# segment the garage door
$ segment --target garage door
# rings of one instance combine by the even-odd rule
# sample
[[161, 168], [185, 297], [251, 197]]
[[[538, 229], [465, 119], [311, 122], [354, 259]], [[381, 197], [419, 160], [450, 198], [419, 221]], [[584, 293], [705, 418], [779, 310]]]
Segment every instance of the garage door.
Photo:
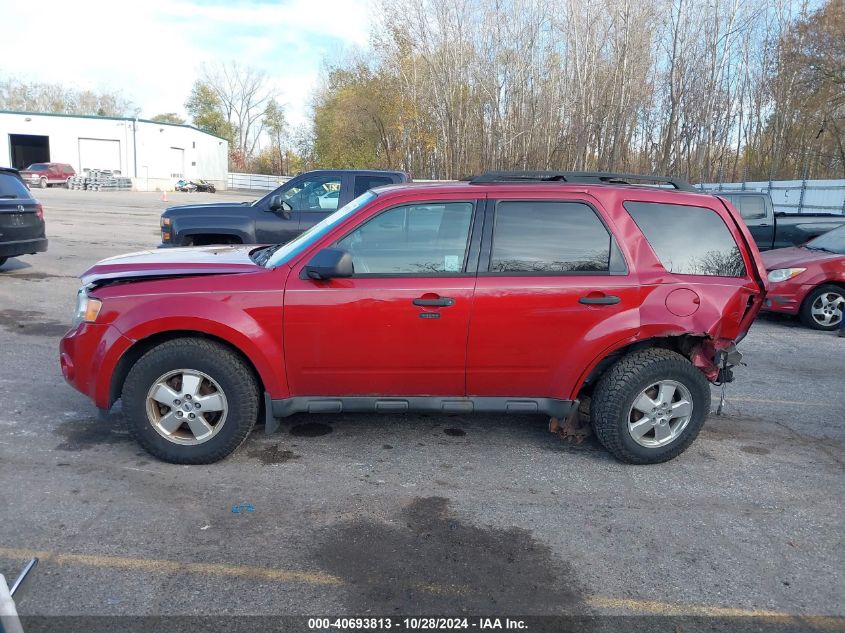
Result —
[[120, 144], [120, 140], [111, 140], [80, 138], [79, 143], [80, 166], [81, 170], [89, 169], [122, 171]]

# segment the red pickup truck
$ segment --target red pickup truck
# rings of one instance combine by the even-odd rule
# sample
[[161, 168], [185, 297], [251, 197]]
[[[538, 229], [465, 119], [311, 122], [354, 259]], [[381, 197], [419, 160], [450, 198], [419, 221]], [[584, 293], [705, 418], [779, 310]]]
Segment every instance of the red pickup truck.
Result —
[[[298, 412], [493, 412], [543, 414], [565, 420], [589, 396], [591, 422], [600, 442], [619, 459], [631, 463], [656, 463], [676, 457], [694, 440], [710, 411], [710, 382], [732, 380], [731, 366], [741, 358], [735, 348], [761, 307], [765, 293], [764, 267], [749, 231], [733, 207], [678, 180], [599, 173], [490, 173], [468, 182], [385, 186], [368, 191], [289, 242], [272, 246], [214, 246], [147, 251], [104, 260], [83, 274], [74, 326], [61, 341], [60, 364], [66, 380], [106, 410], [120, 397], [131, 434], [150, 452], [167, 461], [190, 464], [215, 462], [237, 449], [261, 415], [270, 429], [279, 418]], [[638, 178], [661, 187], [637, 185]]]

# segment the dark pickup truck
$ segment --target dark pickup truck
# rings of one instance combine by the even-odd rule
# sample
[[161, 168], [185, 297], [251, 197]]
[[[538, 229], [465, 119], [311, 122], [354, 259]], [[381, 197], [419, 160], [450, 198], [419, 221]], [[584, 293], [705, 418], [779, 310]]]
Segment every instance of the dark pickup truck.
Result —
[[802, 244], [845, 223], [845, 216], [836, 214], [788, 214], [774, 211], [772, 202], [768, 193], [756, 192], [737, 192], [713, 191], [714, 195], [723, 197], [737, 208], [761, 251], [798, 245]]
[[172, 207], [165, 210], [161, 217], [162, 247], [220, 244], [262, 244], [283, 243], [292, 239], [361, 194], [374, 187], [406, 182], [410, 179], [406, 173], [395, 171], [354, 170], [317, 170], [300, 174], [260, 199], [251, 202], [206, 204]]

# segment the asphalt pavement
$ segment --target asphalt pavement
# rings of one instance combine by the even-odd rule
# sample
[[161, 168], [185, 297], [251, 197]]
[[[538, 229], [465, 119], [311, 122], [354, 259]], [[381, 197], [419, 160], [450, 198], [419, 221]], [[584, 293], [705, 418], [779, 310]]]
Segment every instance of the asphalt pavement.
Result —
[[[747, 364], [728, 388], [724, 416], [711, 416], [693, 447], [675, 460], [654, 467], [619, 464], [592, 439], [573, 446], [550, 434], [542, 417], [403, 415], [299, 415], [285, 420], [279, 433], [267, 437], [260, 426], [233, 457], [211, 466], [177, 466], [156, 461], [127, 438], [118, 405], [107, 418], [99, 418], [93, 404], [63, 381], [57, 361], [57, 343], [70, 321], [79, 274], [100, 258], [156, 246], [162, 202], [158, 193], [49, 191], [37, 192], [44, 204], [51, 247], [47, 253], [10, 260], [0, 271], [0, 571], [10, 577], [33, 554], [43, 559], [21, 612], [36, 615], [292, 615], [509, 614], [642, 615], [730, 617], [798, 617], [803, 626], [840, 630], [841, 620], [810, 617], [844, 615], [843, 468], [845, 437], [845, 341], [782, 318], [760, 318], [741, 345]], [[236, 198], [236, 194], [170, 194], [170, 204]]]

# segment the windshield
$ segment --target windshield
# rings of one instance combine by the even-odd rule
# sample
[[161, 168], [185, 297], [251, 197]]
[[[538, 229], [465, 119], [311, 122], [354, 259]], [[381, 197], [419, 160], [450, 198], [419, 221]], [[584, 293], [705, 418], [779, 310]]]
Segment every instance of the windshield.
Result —
[[26, 171], [44, 171], [48, 170], [48, 165], [40, 163], [35, 163], [37, 164], [33, 164], [26, 168]]
[[839, 227], [819, 236], [808, 242], [805, 246], [810, 249], [817, 250], [822, 250], [834, 253], [845, 254], [845, 224]]
[[268, 269], [289, 261], [289, 260], [327, 233], [335, 226], [377, 197], [372, 191], [368, 191], [356, 198], [303, 233], [293, 240], [279, 247], [268, 260], [265, 265]]

